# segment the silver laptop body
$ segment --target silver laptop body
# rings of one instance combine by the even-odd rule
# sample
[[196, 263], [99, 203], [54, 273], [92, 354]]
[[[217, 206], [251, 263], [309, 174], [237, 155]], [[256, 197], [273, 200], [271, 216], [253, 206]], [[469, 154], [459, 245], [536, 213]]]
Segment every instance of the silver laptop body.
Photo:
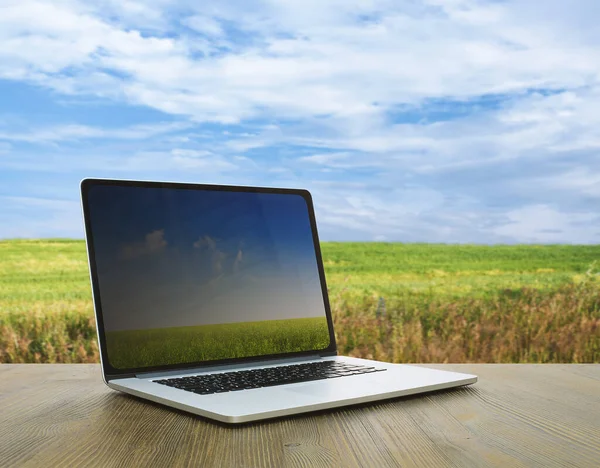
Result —
[[477, 376], [420, 367], [338, 356], [311, 196], [306, 190], [93, 179], [84, 179], [81, 184], [82, 204], [103, 378], [110, 388], [226, 423], [241, 423], [386, 399], [475, 383]]

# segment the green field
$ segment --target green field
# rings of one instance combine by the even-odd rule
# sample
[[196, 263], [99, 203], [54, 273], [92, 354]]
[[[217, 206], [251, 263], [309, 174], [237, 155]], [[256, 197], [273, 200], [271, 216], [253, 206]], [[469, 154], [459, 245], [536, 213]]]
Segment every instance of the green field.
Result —
[[351, 290], [358, 295], [373, 294], [393, 296], [407, 292], [448, 297], [481, 297], [507, 289], [532, 288], [549, 290], [568, 283], [577, 283], [587, 278], [586, 273], [597, 261], [600, 268], [600, 246], [546, 245], [504, 245], [496, 246], [386, 243], [323, 243], [322, 250], [327, 277], [331, 291], [335, 293], [341, 289]]
[[[345, 354], [398, 362], [600, 362], [600, 246], [531, 245], [497, 246], [366, 243], [323, 243], [322, 248], [339, 351]], [[98, 355], [84, 242], [70, 240], [0, 241], [0, 362], [98, 362]]]
[[277, 320], [155, 329], [126, 331], [115, 331], [107, 333], [107, 340], [110, 362], [114, 367], [122, 369], [201, 361], [315, 350], [328, 348], [329, 342], [329, 334], [326, 318], [304, 318], [298, 319]]

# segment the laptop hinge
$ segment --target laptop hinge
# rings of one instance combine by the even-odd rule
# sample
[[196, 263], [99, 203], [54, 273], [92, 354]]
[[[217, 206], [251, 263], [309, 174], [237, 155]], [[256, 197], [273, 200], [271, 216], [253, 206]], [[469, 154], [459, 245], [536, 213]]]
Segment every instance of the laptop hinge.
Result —
[[245, 362], [223, 365], [213, 365], [182, 369], [157, 372], [137, 373], [135, 376], [139, 378], [149, 378], [164, 377], [172, 375], [176, 375], [195, 374], [200, 372], [230, 370], [242, 368], [261, 367], [271, 365], [282, 365], [301, 362], [317, 360], [325, 356], [316, 354], [287, 358], [283, 358], [272, 360]]

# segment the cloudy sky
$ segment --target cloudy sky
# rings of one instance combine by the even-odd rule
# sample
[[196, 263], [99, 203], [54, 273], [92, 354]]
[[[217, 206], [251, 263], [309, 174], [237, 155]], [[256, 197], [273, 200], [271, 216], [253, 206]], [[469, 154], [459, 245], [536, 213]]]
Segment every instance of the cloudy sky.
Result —
[[248, 1], [100, 0], [2, 0], [0, 12], [0, 237], [83, 237], [77, 182], [87, 176], [310, 188], [313, 193], [321, 235], [324, 240], [377, 240], [497, 243], [532, 242], [598, 243], [600, 239], [600, 23], [600, 3], [596, 0], [511, 0], [329, 0]]

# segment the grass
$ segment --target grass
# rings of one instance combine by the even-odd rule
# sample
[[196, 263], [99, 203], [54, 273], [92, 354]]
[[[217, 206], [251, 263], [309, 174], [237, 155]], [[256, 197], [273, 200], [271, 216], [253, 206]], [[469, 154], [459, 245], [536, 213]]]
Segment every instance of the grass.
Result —
[[478, 297], [461, 297], [450, 300], [442, 296], [423, 296], [409, 294], [391, 299], [386, 305], [386, 316], [377, 318], [378, 301], [366, 298], [362, 301], [338, 299], [333, 301], [334, 307], [332, 312], [337, 329], [337, 345], [341, 353], [357, 357], [395, 362], [476, 362], [509, 363], [579, 363], [600, 361], [600, 288], [595, 284], [584, 282], [579, 285], [568, 284], [551, 291], [528, 288], [505, 290], [493, 295]]
[[484, 297], [504, 289], [528, 288], [550, 290], [568, 283], [581, 281], [592, 263], [600, 260], [600, 246], [546, 245], [504, 245], [492, 246], [470, 245], [377, 243], [324, 243], [322, 249], [327, 278], [332, 293], [349, 288], [357, 295], [372, 294], [386, 296], [394, 296], [408, 292], [447, 297]]
[[106, 333], [109, 352], [109, 360], [114, 367], [122, 369], [144, 367], [163, 364], [172, 364], [190, 362], [293, 352], [327, 348], [329, 344], [329, 334], [326, 318], [304, 318], [294, 319], [166, 328], [145, 330], [119, 331]]
[[[322, 248], [338, 345], [341, 353], [396, 362], [600, 362], [600, 277], [593, 266], [600, 258], [600, 246], [529, 245], [494, 246], [368, 243], [323, 243]], [[84, 242], [70, 240], [0, 241], [0, 362], [98, 362], [98, 355]]]

